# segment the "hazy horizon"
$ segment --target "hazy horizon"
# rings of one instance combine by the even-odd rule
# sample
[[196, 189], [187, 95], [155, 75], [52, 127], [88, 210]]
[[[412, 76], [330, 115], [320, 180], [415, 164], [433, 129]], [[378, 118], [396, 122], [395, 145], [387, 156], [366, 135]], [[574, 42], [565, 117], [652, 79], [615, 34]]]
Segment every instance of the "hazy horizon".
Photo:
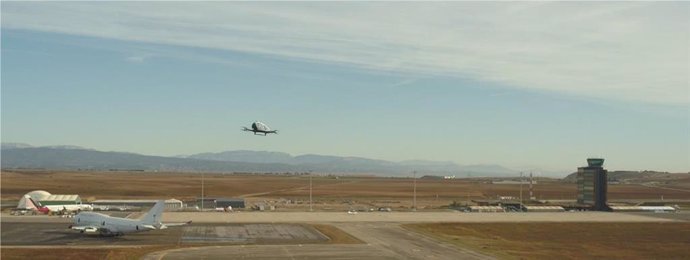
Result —
[[[607, 169], [689, 172], [690, 168], [690, 92], [689, 81], [690, 3], [603, 2], [505, 3], [384, 3], [122, 2], [2, 2], [2, 15], [2, 142], [19, 142], [34, 145], [74, 145], [104, 151], [120, 151], [163, 156], [232, 150], [245, 150], [361, 157], [393, 161], [416, 160], [451, 161], [462, 165], [496, 164], [512, 168], [536, 167], [551, 170], [573, 170], [584, 164], [587, 157], [605, 157]], [[258, 119], [281, 133], [263, 138], [239, 130]]]

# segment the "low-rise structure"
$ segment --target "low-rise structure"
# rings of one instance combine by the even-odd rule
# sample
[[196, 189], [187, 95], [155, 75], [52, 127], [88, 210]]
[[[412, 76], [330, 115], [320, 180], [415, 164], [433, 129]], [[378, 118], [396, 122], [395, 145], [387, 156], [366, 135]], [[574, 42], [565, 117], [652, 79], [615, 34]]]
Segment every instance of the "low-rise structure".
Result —
[[613, 211], [624, 212], [676, 212], [677, 210], [676, 208], [669, 206], [609, 206]]
[[564, 212], [565, 210], [563, 207], [559, 206], [524, 206], [525, 210], [528, 212]]

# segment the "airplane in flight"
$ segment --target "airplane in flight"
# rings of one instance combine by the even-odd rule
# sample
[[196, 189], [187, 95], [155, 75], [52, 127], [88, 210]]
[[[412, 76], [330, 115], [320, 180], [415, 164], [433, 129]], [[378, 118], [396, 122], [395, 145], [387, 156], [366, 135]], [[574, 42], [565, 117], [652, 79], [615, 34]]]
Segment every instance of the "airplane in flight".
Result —
[[270, 130], [270, 128], [265, 124], [261, 122], [257, 121], [253, 123], [252, 122], [251, 128], [243, 127], [242, 131], [248, 131], [252, 132], [256, 135], [258, 135], [262, 134], [265, 136], [268, 134], [278, 134], [278, 130]]
[[102, 236], [118, 236], [130, 233], [134, 233], [161, 229], [165, 229], [169, 227], [186, 225], [191, 223], [191, 221], [183, 223], [171, 223], [165, 224], [161, 222], [162, 215], [165, 205], [163, 200], [160, 200], [142, 217], [138, 219], [133, 219], [114, 217], [99, 213], [91, 212], [82, 212], [76, 215], [73, 219], [73, 224], [69, 226], [70, 229], [77, 230], [81, 233], [89, 233], [93, 234], [97, 233]]

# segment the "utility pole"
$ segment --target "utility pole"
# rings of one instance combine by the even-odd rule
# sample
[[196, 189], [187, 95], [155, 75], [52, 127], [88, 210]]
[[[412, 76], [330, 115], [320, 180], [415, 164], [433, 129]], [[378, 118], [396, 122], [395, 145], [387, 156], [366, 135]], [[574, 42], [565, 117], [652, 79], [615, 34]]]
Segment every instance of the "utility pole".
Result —
[[522, 211], [523, 203], [523, 174], [524, 173], [520, 172], [520, 180], [519, 178], [520, 184], [520, 208]]
[[467, 195], [467, 199], [466, 206], [469, 206], [470, 200], [470, 192], [468, 188]]
[[533, 192], [533, 177], [532, 172], [530, 172], [529, 193], [529, 198], [530, 202], [534, 197]]
[[313, 211], [312, 191], [312, 171], [309, 171], [309, 186], [310, 188], [309, 193], [310, 209], [308, 210]]
[[203, 213], [204, 207], [204, 173], [202, 170], [202, 183], [201, 188], [202, 186], [201, 193], [201, 210]]
[[413, 211], [416, 211], [417, 207], [416, 206], [416, 171], [413, 171]]

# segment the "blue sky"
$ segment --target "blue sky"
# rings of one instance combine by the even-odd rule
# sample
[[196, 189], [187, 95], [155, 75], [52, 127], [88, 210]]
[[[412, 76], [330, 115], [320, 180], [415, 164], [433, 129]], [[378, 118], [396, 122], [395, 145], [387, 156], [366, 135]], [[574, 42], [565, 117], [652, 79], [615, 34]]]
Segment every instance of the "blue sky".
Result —
[[[414, 159], [451, 161], [463, 164], [496, 163], [519, 170], [534, 167], [549, 170], [570, 171], [583, 164], [587, 156], [605, 156], [608, 169], [686, 171], [690, 169], [690, 125], [688, 81], [688, 23], [687, 3], [514, 3], [500, 6], [490, 3], [339, 3], [335, 6], [313, 3], [29, 3], [2, 2], [2, 141], [46, 145], [69, 144], [99, 149], [159, 155], [171, 155], [239, 149], [358, 156], [396, 161]], [[280, 131], [278, 136], [258, 137], [239, 130], [257, 119]], [[459, 19], [457, 13], [469, 14]]]

